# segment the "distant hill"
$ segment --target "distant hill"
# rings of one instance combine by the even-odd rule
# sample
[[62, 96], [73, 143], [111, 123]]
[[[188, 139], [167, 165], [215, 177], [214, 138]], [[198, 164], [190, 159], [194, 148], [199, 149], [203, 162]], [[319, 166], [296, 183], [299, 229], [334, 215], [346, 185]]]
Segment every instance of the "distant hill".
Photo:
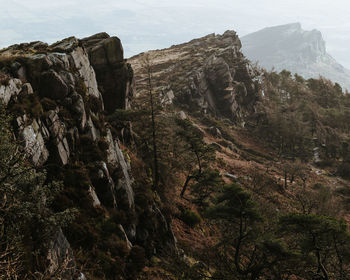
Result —
[[337, 62], [326, 50], [326, 44], [322, 36], [321, 32], [315, 29], [310, 31], [303, 30], [300, 23], [293, 23], [284, 25], [265, 28], [261, 30], [247, 35], [241, 38], [242, 44], [242, 51], [251, 61], [259, 63], [263, 67], [269, 70], [273, 68], [278, 71], [285, 69], [301, 75], [306, 78], [318, 78], [320, 75], [340, 84], [344, 88], [350, 89], [350, 71]]

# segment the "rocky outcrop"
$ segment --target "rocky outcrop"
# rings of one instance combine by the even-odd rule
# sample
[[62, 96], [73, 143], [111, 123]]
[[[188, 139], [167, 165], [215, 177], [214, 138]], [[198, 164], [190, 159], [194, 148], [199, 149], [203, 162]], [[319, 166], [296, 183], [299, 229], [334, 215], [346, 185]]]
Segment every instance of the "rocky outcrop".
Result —
[[90, 61], [96, 73], [98, 85], [103, 97], [106, 111], [112, 113], [116, 109], [124, 109], [129, 108], [131, 99], [133, 95], [133, 71], [129, 64], [124, 61], [123, 47], [122, 46], [119, 38], [115, 37], [111, 37], [105, 33], [101, 33], [81, 40], [82, 44], [88, 50]]
[[148, 207], [148, 209], [145, 209], [144, 216], [138, 225], [136, 231], [136, 239], [138, 243], [143, 245], [146, 249], [151, 250], [153, 247], [153, 250], [160, 250], [156, 253], [177, 254], [177, 247], [176, 245], [177, 241], [172, 230], [169, 222], [165, 217], [157, 205], [153, 204]]
[[76, 272], [76, 265], [74, 255], [69, 243], [61, 230], [59, 228], [54, 234], [48, 244], [46, 244], [47, 256], [47, 268], [49, 275], [56, 275], [62, 279], [74, 279]]
[[121, 170], [122, 174], [118, 180], [118, 183], [117, 188], [119, 192], [119, 196], [125, 199], [121, 199], [126, 202], [127, 202], [127, 206], [130, 210], [134, 209], [134, 194], [132, 186], [133, 182], [133, 180], [130, 176], [129, 174], [131, 170], [130, 164], [127, 163], [124, 156], [122, 151], [119, 146], [118, 142], [115, 142], [115, 148], [119, 166]]
[[67, 135], [66, 128], [65, 124], [60, 119], [57, 113], [57, 111], [51, 110], [48, 113], [48, 118], [47, 116], [46, 122], [49, 128], [50, 134], [50, 136], [54, 145], [53, 153], [59, 160], [60, 164], [65, 165], [68, 163], [70, 155], [70, 150], [66, 136]]
[[7, 84], [3, 85], [0, 84], [0, 100], [6, 105], [8, 104], [11, 99], [12, 98], [16, 96], [20, 93], [22, 86], [22, 82], [18, 79], [9, 79], [11, 80], [7, 81]]
[[[123, 50], [119, 39], [103, 33], [81, 40], [71, 37], [50, 46], [37, 42], [12, 46], [1, 52], [0, 56], [12, 57], [7, 64], [0, 64], [0, 72], [5, 73], [0, 80], [0, 99], [16, 117], [16, 135], [21, 141], [30, 161], [38, 168], [47, 168], [50, 179], [64, 182], [64, 191], [59, 197], [61, 201], [54, 203], [59, 210], [66, 209], [67, 205], [71, 207], [83, 208], [82, 213], [93, 213], [92, 217], [84, 217], [85, 220], [100, 218], [99, 227], [111, 217], [126, 217], [120, 220], [113, 220], [109, 226], [114, 229], [110, 242], [121, 247], [124, 243], [128, 251], [132, 250], [133, 243], [140, 241], [151, 256], [165, 243], [176, 248], [170, 225], [154, 201], [143, 218], [149, 221], [146, 226], [141, 226], [135, 204], [134, 183], [129, 157], [121, 143], [125, 144], [126, 134], [131, 135], [131, 125], [113, 128], [106, 122], [105, 113], [114, 112], [116, 108], [124, 109], [129, 108], [133, 92], [133, 71], [123, 58]], [[52, 278], [59, 269], [66, 280], [86, 278], [76, 269], [75, 258], [69, 242], [69, 234], [65, 236], [61, 229], [58, 229], [41, 249], [47, 262], [47, 270]], [[167, 102], [172, 102], [173, 95], [167, 94]], [[98, 233], [94, 232], [88, 237], [94, 239]], [[78, 226], [80, 231], [86, 230], [85, 226]], [[105, 243], [93, 245], [98, 246], [105, 248]]]
[[142, 85], [142, 81], [145, 77], [145, 73], [143, 65], [145, 55], [149, 56], [152, 66], [152, 75], [154, 80], [153, 84], [158, 86], [153, 89], [162, 95], [165, 104], [174, 103], [180, 106], [186, 107], [196, 105], [197, 109], [217, 115], [224, 116], [238, 123], [243, 124], [245, 117], [250, 115], [254, 110], [254, 106], [259, 95], [259, 84], [254, 79], [255, 74], [253, 68], [249, 65], [240, 51], [241, 43], [238, 37], [234, 31], [228, 31], [221, 35], [211, 34], [202, 38], [196, 39], [184, 44], [173, 46], [167, 49], [152, 51], [134, 57], [129, 60], [132, 65], [135, 72], [136, 83], [138, 91], [146, 90]]
[[119, 201], [126, 207], [131, 211], [134, 211], [134, 192], [132, 187], [133, 179], [130, 174], [131, 170], [130, 164], [127, 162], [118, 142], [119, 141], [114, 141], [110, 130], [107, 128], [107, 134], [105, 138], [108, 145], [107, 154], [107, 164], [111, 167], [111, 171], [115, 174], [116, 169], [118, 171], [116, 175], [116, 184], [117, 182], [116, 190], [118, 194], [117, 196]]
[[[118, 207], [117, 200], [117, 193], [115, 184], [111, 176], [108, 168], [106, 162], [102, 161], [99, 161], [94, 163], [94, 171], [93, 171], [95, 179], [92, 182], [95, 187], [97, 190], [97, 197], [99, 197], [103, 205], [108, 206], [106, 207], [116, 208]], [[101, 186], [102, 184], [103, 188], [97, 186]]]
[[34, 165], [38, 166], [43, 164], [48, 159], [49, 153], [45, 145], [44, 137], [49, 135], [46, 127], [42, 124], [40, 120], [39, 121], [33, 120], [31, 124], [26, 126], [27, 118], [25, 114], [23, 117], [17, 117], [17, 123], [21, 130], [21, 138], [23, 139], [25, 151], [29, 156]]
[[[25, 125], [19, 122], [19, 127], [26, 149], [31, 156], [34, 165], [43, 165], [48, 158], [48, 150], [47, 145], [50, 141], [51, 155], [59, 159], [61, 164], [66, 165], [69, 161], [71, 151], [75, 147], [70, 147], [67, 138], [68, 131], [75, 131], [75, 126], [80, 132], [84, 132], [86, 126], [93, 142], [99, 137], [99, 133], [96, 129], [90, 117], [88, 119], [86, 111], [87, 102], [93, 103], [97, 110], [103, 110], [103, 102], [101, 94], [98, 89], [95, 73], [90, 63], [87, 52], [81, 47], [78, 39], [70, 37], [51, 46], [35, 43], [16, 45], [10, 47], [1, 54], [8, 57], [12, 56], [18, 58], [11, 64], [6, 66], [1, 70], [13, 76], [5, 85], [0, 85], [0, 97], [5, 104], [9, 103], [10, 99], [22, 95], [35, 93], [48, 100], [53, 108], [38, 120], [33, 120], [33, 124]], [[39, 46], [44, 49], [43, 53], [28, 51]], [[72, 121], [68, 125], [65, 119], [70, 117]], [[49, 134], [44, 136], [41, 130]]]

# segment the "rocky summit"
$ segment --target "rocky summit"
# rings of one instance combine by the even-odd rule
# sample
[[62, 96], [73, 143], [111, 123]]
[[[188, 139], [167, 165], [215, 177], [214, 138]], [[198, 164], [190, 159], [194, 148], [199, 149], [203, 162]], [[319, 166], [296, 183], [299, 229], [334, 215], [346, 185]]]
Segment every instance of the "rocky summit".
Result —
[[203, 113], [211, 112], [216, 115], [226, 117], [238, 123], [244, 123], [245, 117], [254, 111], [254, 105], [257, 99], [259, 88], [258, 80], [253, 79], [254, 71], [241, 52], [241, 43], [235, 31], [228, 31], [221, 35], [212, 34], [183, 44], [173, 46], [167, 49], [152, 51], [138, 55], [129, 59], [130, 62], [135, 72], [135, 79], [137, 87], [142, 88], [142, 82], [145, 78], [145, 73], [141, 71], [144, 59], [147, 56], [152, 63], [152, 74], [156, 83], [157, 90], [161, 91], [168, 102], [185, 106], [195, 106], [201, 109]]
[[269, 70], [273, 68], [278, 71], [285, 69], [293, 73], [297, 73], [305, 78], [316, 78], [322, 76], [340, 84], [343, 88], [350, 89], [350, 70], [346, 69], [329, 54], [326, 49], [326, 43], [323, 38], [321, 32], [315, 29], [310, 31], [303, 30], [300, 23], [293, 23], [279, 26], [268, 27], [253, 33], [246, 35], [241, 38], [243, 47], [242, 50], [245, 56], [253, 62], [257, 62], [262, 67]]

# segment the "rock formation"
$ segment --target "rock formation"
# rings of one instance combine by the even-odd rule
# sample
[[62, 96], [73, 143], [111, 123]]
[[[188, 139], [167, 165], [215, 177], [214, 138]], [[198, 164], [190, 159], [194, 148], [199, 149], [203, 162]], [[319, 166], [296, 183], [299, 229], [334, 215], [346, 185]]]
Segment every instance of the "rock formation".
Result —
[[320, 75], [326, 78], [338, 83], [345, 88], [350, 89], [350, 71], [338, 63], [326, 50], [326, 44], [320, 31], [316, 30], [308, 31], [303, 30], [299, 22], [290, 24], [266, 28], [242, 37], [242, 50], [245, 56], [254, 62], [258, 62], [259, 65], [269, 70], [273, 68], [278, 71], [285, 69], [293, 73], [297, 73], [305, 78], [319, 78]]
[[[175, 240], [169, 224], [154, 202], [143, 219], [151, 219], [156, 222], [144, 226], [138, 223], [135, 207], [134, 181], [130, 164], [126, 159], [120, 145], [119, 131], [112, 132], [104, 116], [118, 108], [123, 109], [129, 108], [133, 92], [133, 72], [130, 65], [123, 59], [123, 50], [120, 40], [105, 33], [101, 33], [82, 40], [73, 37], [65, 39], [50, 46], [40, 41], [12, 46], [0, 52], [0, 101], [14, 114], [18, 139], [22, 141], [26, 154], [33, 165], [39, 168], [45, 167], [53, 178], [64, 181], [67, 189], [81, 187], [78, 191], [82, 196], [75, 203], [82, 199], [86, 199], [85, 209], [96, 209], [97, 213], [109, 216], [108, 211], [122, 209], [128, 217], [134, 217], [126, 224], [121, 219], [114, 234], [124, 241], [129, 251], [133, 246], [132, 242], [142, 239], [151, 255], [158, 245], [150, 239], [160, 236], [175, 249]], [[74, 255], [67, 238], [59, 227], [46, 245], [41, 243], [46, 253], [48, 271], [52, 274], [64, 264], [69, 264], [69, 268], [64, 274], [66, 279], [72, 279], [76, 273]], [[67, 181], [74, 176], [78, 176], [75, 181]]]
[[95, 71], [99, 88], [103, 95], [105, 105], [105, 109], [109, 112], [112, 112], [118, 108], [124, 109], [129, 108], [131, 99], [133, 94], [133, 71], [129, 64], [124, 62], [123, 48], [118, 37], [111, 37], [105, 33], [100, 33], [87, 38], [86, 38], [81, 41], [84, 47], [87, 49], [91, 63]]
[[136, 84], [139, 92], [142, 90], [145, 74], [143, 64], [144, 59], [147, 55], [152, 65], [152, 73], [156, 91], [160, 92], [164, 99], [175, 103], [181, 106], [193, 105], [205, 112], [210, 112], [216, 115], [224, 116], [237, 123], [244, 124], [245, 117], [254, 111], [254, 105], [257, 99], [259, 88], [259, 83], [253, 79], [253, 73], [254, 71], [246, 61], [243, 55], [240, 51], [241, 43], [237, 35], [234, 31], [227, 31], [222, 35], [217, 35], [213, 34], [179, 45], [173, 46], [167, 49], [152, 51], [135, 56], [129, 60], [135, 72]]

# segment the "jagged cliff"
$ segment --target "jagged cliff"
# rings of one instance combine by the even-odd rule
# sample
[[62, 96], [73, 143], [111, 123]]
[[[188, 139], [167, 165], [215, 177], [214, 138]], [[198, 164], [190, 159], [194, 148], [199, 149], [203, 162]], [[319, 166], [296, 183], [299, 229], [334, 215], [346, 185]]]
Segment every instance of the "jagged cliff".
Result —
[[348, 89], [350, 88], [350, 71], [337, 62], [326, 50], [326, 44], [320, 31], [316, 30], [307, 31], [303, 30], [300, 23], [293, 23], [284, 25], [265, 28], [256, 32], [247, 35], [242, 37], [242, 50], [245, 56], [254, 62], [258, 62], [260, 66], [268, 70], [273, 68], [278, 71], [285, 69], [293, 73], [297, 73], [305, 78], [319, 78], [320, 75], [335, 82]]
[[215, 115], [223, 116], [237, 123], [243, 124], [247, 116], [254, 112], [254, 107], [259, 95], [259, 81], [255, 79], [254, 69], [252, 69], [241, 52], [241, 43], [235, 31], [227, 31], [222, 35], [217, 35], [213, 34], [179, 45], [173, 46], [167, 49], [151, 51], [133, 57], [129, 60], [135, 72], [136, 87], [141, 90], [145, 74], [142, 70], [143, 59], [147, 55], [152, 65], [152, 73], [155, 83], [155, 90], [162, 92], [163, 97], [166, 102], [170, 102], [188, 109], [193, 106], [205, 113], [210, 112]]
[[[128, 252], [133, 251], [135, 243], [143, 247], [147, 255], [157, 254], [162, 250], [176, 251], [175, 240], [168, 221], [153, 198], [143, 202], [142, 220], [139, 220], [140, 208], [135, 201], [135, 182], [127, 150], [121, 143], [129, 143], [130, 127], [129, 123], [120, 129], [113, 128], [106, 120], [107, 115], [117, 109], [129, 109], [133, 94], [133, 72], [131, 66], [125, 61], [120, 40], [105, 33], [101, 33], [81, 40], [73, 37], [65, 39], [50, 46], [41, 42], [37, 42], [15, 45], [1, 51], [0, 56], [0, 100], [14, 116], [14, 125], [17, 139], [22, 143], [29, 160], [38, 169], [46, 168], [49, 179], [64, 181], [64, 191], [56, 198], [53, 209], [63, 210], [70, 206], [80, 209], [80, 219], [70, 228], [63, 231], [58, 227], [48, 243], [39, 246], [45, 253], [40, 256], [47, 264], [47, 268], [52, 274], [63, 267], [67, 262], [71, 264], [65, 273], [65, 279], [86, 278], [82, 274], [77, 273], [78, 269], [75, 264], [75, 251], [82, 247], [94, 256], [103, 241], [98, 242], [100, 236], [105, 234], [104, 223], [108, 223], [115, 228], [111, 234]], [[103, 256], [103, 261], [116, 262], [112, 254]], [[111, 220], [116, 210], [122, 218]]]

